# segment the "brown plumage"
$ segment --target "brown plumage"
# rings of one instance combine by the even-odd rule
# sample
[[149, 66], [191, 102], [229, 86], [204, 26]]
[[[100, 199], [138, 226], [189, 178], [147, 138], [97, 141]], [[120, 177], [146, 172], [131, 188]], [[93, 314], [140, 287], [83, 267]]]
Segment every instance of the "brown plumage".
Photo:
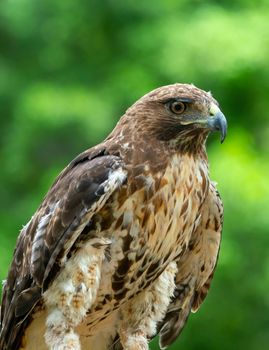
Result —
[[226, 121], [216, 102], [210, 94], [188, 84], [175, 84], [156, 89], [143, 97], [130, 107], [104, 142], [82, 153], [69, 164], [58, 177], [29, 223], [23, 228], [18, 239], [11, 266], [3, 290], [1, 317], [0, 350], [35, 349], [38, 341], [39, 350], [46, 349], [57, 350], [104, 349], [146, 350], [148, 341], [159, 332], [161, 348], [165, 348], [173, 342], [182, 330], [191, 310], [196, 311], [206, 296], [217, 261], [222, 227], [222, 204], [214, 183], [209, 180], [205, 142], [210, 130], [220, 130], [222, 142], [226, 133]]

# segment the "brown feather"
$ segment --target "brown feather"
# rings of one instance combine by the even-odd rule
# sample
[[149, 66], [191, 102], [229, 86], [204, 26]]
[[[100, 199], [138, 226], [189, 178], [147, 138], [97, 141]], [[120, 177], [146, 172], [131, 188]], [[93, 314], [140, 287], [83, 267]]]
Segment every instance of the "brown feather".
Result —
[[[177, 287], [174, 299], [169, 306], [167, 314], [160, 326], [160, 344], [161, 348], [166, 348], [174, 342], [181, 332], [186, 322], [191, 311], [196, 312], [204, 300], [207, 294], [213, 277], [217, 262], [221, 239], [221, 233], [223, 221], [223, 207], [218, 193], [213, 183], [210, 183], [209, 195], [203, 204], [201, 221], [193, 235], [189, 247], [179, 263], [179, 272], [177, 278]], [[190, 271], [191, 262], [196, 268]], [[207, 249], [210, 243], [212, 249]], [[218, 225], [214, 224], [218, 221]]]

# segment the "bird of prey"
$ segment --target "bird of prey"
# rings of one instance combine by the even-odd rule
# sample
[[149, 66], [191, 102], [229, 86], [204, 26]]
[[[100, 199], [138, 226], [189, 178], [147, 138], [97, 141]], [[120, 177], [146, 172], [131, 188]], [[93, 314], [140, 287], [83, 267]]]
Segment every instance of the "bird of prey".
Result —
[[223, 211], [222, 203], [214, 182], [210, 181], [205, 143], [210, 132], [216, 130], [220, 132], [222, 142], [226, 136], [227, 122], [216, 100], [208, 93], [192, 85], [176, 83], [156, 89], [142, 97], [128, 109], [109, 136], [101, 143], [77, 156], [59, 175], [30, 221], [20, 232], [9, 272], [3, 287], [0, 345], [1, 350], [35, 349], [66, 350], [92, 349], [105, 350], [147, 350], [149, 341], [158, 334], [161, 350], [170, 346], [180, 333], [191, 311], [196, 311], [206, 296], [215, 270], [221, 238]]

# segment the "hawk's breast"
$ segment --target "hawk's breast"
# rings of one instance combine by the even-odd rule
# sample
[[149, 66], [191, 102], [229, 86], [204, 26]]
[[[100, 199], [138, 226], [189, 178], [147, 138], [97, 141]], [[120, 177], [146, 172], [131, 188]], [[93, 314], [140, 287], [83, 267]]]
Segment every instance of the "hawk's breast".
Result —
[[187, 156], [174, 156], [169, 164], [163, 172], [159, 172], [153, 175], [147, 165], [140, 167], [141, 171], [136, 173], [122, 189], [113, 198], [96, 218], [95, 228], [99, 230], [99, 235], [108, 237], [112, 242], [105, 261], [103, 265], [101, 282], [96, 302], [89, 314], [88, 321], [89, 326], [99, 323], [101, 318], [106, 318], [113, 310], [118, 309], [121, 304], [149, 286], [152, 281], [157, 278], [160, 274], [171, 261], [177, 260], [187, 247], [191, 237], [192, 233], [199, 223], [200, 217], [199, 212], [208, 189], [207, 172], [206, 162], [196, 160]]

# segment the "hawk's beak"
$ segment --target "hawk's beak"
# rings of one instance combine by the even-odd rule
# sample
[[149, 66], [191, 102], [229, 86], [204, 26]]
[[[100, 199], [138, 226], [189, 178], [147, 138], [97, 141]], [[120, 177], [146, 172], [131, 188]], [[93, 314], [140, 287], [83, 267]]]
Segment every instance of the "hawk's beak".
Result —
[[209, 111], [210, 116], [205, 117], [202, 119], [196, 119], [192, 118], [187, 120], [182, 120], [181, 123], [183, 125], [197, 124], [200, 126], [199, 127], [208, 129], [212, 131], [220, 131], [221, 135], [221, 143], [223, 142], [226, 136], [227, 132], [227, 123], [226, 119], [224, 115], [216, 104], [212, 103], [211, 107]]
[[213, 131], [220, 131], [221, 135], [221, 143], [223, 142], [226, 136], [227, 132], [227, 123], [226, 119], [224, 115], [216, 104], [212, 103], [210, 109], [210, 115], [207, 119], [207, 121], [206, 123], [208, 128]]
[[225, 117], [223, 113], [219, 110], [215, 113], [215, 115], [214, 116], [210, 116], [207, 120], [207, 124], [209, 128], [213, 131], [220, 131], [221, 135], [221, 143], [223, 142], [226, 136], [227, 132], [227, 122]]

